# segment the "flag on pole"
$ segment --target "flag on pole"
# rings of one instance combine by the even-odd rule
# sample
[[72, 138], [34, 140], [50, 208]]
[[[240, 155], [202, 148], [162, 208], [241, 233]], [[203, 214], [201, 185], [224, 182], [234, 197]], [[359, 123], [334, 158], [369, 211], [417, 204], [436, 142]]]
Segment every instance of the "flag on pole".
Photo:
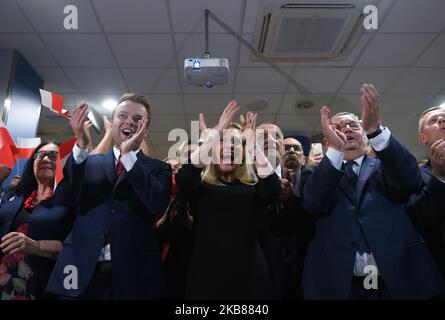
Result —
[[16, 159], [16, 171], [18, 175], [21, 171], [20, 168], [25, 166], [26, 162], [31, 156], [35, 148], [41, 143], [41, 139], [37, 137], [38, 138], [17, 138], [17, 142], [18, 152]]
[[0, 120], [0, 162], [5, 165], [11, 169], [14, 167], [18, 153], [18, 150], [8, 130], [4, 124], [2, 120]]
[[58, 156], [56, 169], [55, 184], [58, 185], [63, 178], [63, 173], [61, 160], [70, 154], [77, 139], [75, 137], [70, 140], [62, 144], [59, 148], [59, 156]]
[[68, 114], [68, 110], [64, 109], [63, 108], [63, 97], [52, 92], [40, 89], [39, 89], [41, 97], [41, 105], [48, 108], [52, 111], [66, 118]]
[[75, 137], [70, 140], [62, 144], [59, 149], [59, 154], [61, 155], [61, 159], [65, 158], [66, 156], [70, 154], [72, 150], [77, 139]]
[[34, 150], [41, 142], [41, 138], [37, 137], [35, 138], [17, 138], [17, 146], [19, 151], [18, 156], [18, 158], [26, 158], [26, 159], [30, 158]]

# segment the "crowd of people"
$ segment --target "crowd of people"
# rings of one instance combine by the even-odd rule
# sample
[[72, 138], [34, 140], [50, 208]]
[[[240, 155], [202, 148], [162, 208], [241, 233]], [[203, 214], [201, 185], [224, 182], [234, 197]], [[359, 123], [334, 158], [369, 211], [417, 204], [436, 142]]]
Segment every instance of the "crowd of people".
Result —
[[[0, 210], [0, 283], [1, 299], [85, 299], [90, 300], [129, 299], [254, 300], [330, 299], [341, 300], [443, 299], [445, 295], [445, 208], [440, 199], [445, 190], [445, 109], [440, 107], [427, 108], [419, 118], [419, 141], [426, 145], [430, 158], [420, 166], [415, 157], [396, 138], [379, 116], [379, 94], [372, 84], [365, 84], [360, 88], [362, 115], [345, 112], [332, 115], [328, 106], [321, 107], [320, 118], [323, 135], [323, 149], [314, 147], [305, 157], [303, 144], [294, 137], [286, 137], [275, 123], [257, 123], [257, 114], [250, 112], [238, 117], [240, 108], [236, 100], [231, 100], [222, 112], [216, 127], [207, 128], [204, 114], [200, 114], [200, 140], [182, 146], [175, 156], [160, 160], [151, 158], [145, 141], [152, 118], [148, 97], [136, 94], [123, 94], [113, 112], [111, 122], [104, 118], [105, 133], [101, 142], [94, 148], [86, 119], [89, 111], [86, 102], [75, 109], [69, 122], [77, 141], [63, 168], [64, 179], [54, 189], [54, 183], [59, 147], [56, 141], [44, 142], [35, 149], [20, 177], [15, 177], [8, 188], [1, 189]], [[0, 183], [10, 174], [10, 168], [0, 164]]]

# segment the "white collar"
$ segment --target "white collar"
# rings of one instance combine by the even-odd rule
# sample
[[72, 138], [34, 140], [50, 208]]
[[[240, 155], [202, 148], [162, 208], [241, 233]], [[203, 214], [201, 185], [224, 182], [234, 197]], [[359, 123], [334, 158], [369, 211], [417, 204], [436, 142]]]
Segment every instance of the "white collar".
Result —
[[275, 169], [274, 171], [278, 176], [280, 178], [282, 177], [281, 166], [281, 164], [279, 164]]
[[[364, 159], [364, 155], [360, 157], [353, 160], [354, 161], [358, 164], [358, 165], [360, 168]], [[346, 160], [343, 160], [344, 163], [346, 163]]]
[[[113, 151], [116, 163], [120, 157], [120, 155], [121, 153], [119, 148], [115, 146], [113, 146]], [[140, 148], [134, 151], [136, 155], [140, 150]]]

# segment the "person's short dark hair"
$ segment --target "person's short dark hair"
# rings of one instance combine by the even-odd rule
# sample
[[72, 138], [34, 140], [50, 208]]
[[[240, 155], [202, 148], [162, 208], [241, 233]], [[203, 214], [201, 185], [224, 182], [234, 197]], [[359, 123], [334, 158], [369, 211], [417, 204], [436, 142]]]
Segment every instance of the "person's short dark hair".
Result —
[[35, 156], [38, 151], [43, 147], [49, 144], [54, 144], [60, 147], [60, 142], [50, 141], [43, 142], [36, 147], [30, 157], [27, 161], [21, 176], [21, 180], [17, 186], [15, 194], [19, 196], [23, 196], [25, 198], [29, 197], [32, 192], [37, 189], [38, 184], [34, 172], [34, 166]]
[[[129, 100], [138, 103], [142, 104], [146, 109], [147, 113], [147, 122], [148, 120], [147, 126], [149, 126], [151, 121], [151, 107], [147, 97], [146, 96], [134, 93], [124, 93], [119, 99], [117, 103], [117, 106], [123, 102]], [[112, 120], [114, 117], [115, 109], [114, 108], [112, 115]]]

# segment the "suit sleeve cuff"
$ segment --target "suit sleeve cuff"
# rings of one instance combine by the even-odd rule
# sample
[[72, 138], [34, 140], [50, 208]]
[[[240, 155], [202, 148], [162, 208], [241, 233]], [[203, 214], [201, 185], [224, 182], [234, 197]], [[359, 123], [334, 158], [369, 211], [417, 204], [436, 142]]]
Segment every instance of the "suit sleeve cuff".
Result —
[[385, 149], [389, 144], [389, 140], [391, 135], [391, 133], [387, 127], [381, 127], [382, 132], [374, 138], [369, 140], [371, 145], [376, 152], [381, 151]]
[[341, 170], [344, 154], [344, 153], [333, 148], [329, 147], [326, 153], [327, 158], [329, 159], [331, 163], [337, 170]]
[[72, 151], [75, 164], [80, 164], [86, 160], [88, 156], [88, 149], [82, 149], [75, 143]]
[[127, 172], [129, 172], [133, 167], [137, 160], [137, 156], [135, 151], [130, 151], [130, 152], [122, 156], [121, 157], [120, 159], [123, 165]]

